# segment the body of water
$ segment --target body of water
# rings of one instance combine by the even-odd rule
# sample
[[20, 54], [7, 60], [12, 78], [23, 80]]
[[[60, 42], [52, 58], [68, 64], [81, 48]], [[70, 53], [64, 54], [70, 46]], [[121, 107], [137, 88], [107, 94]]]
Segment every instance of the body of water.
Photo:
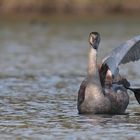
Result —
[[[50, 22], [45, 21], [33, 22], [2, 22], [0, 25], [0, 139], [8, 140], [33, 139], [46, 140], [54, 139], [83, 140], [92, 139], [97, 140], [101, 139], [106, 140], [138, 140], [140, 137], [140, 106], [136, 101], [132, 93], [130, 93], [131, 99], [125, 115], [79, 115], [77, 109], [77, 92], [82, 81], [86, 75], [88, 47], [89, 47], [88, 40], [89, 33], [92, 31], [98, 31], [101, 35], [101, 44], [99, 50], [99, 61], [115, 47], [134, 36], [140, 34], [140, 21], [131, 19], [129, 20], [125, 20], [121, 19], [101, 21], [85, 20]], [[122, 67], [121, 72], [124, 75], [130, 80], [140, 82], [140, 62], [136, 63], [131, 63]]]

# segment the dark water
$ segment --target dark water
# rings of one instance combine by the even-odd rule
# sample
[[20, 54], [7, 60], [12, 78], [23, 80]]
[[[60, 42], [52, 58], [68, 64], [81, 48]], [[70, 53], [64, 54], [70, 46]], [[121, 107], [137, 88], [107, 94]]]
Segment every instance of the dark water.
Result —
[[[130, 93], [131, 100], [125, 115], [79, 115], [76, 108], [77, 92], [80, 84], [86, 74], [87, 58], [88, 45], [87, 40], [90, 31], [99, 31], [101, 34], [102, 40], [99, 52], [99, 62], [112, 48], [117, 46], [124, 41], [140, 33], [140, 21], [130, 19], [132, 20], [98, 21], [66, 21], [56, 23], [56, 22], [24, 22], [1, 23], [0, 26], [0, 139], [20, 140], [21, 139], [40, 139], [44, 140], [55, 139], [81, 140], [94, 139], [113, 140], [111, 139], [123, 140], [127, 139], [132, 140], [138, 140], [140, 137], [140, 105], [135, 100], [132, 93]], [[123, 74], [129, 78], [129, 80], [140, 82], [140, 62], [134, 63], [122, 67], [121, 72]]]

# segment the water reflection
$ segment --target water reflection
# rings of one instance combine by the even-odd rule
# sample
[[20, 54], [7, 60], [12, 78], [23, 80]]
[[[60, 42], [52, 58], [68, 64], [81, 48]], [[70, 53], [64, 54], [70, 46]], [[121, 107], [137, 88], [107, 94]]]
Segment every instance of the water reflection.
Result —
[[[88, 34], [92, 29], [97, 30], [102, 33], [102, 43], [99, 51], [101, 51], [99, 55], [102, 59], [108, 51], [113, 45], [114, 47], [122, 41], [128, 39], [133, 34], [140, 32], [139, 28], [139, 24], [134, 23], [130, 23], [125, 26], [123, 22], [122, 24], [116, 22], [108, 23], [110, 22], [88, 23], [83, 22], [80, 25], [74, 22], [70, 24], [65, 25], [61, 24], [49, 23], [42, 26], [40, 23], [32, 25], [28, 23], [17, 23], [12, 25], [6, 24], [0, 26], [1, 31], [0, 36], [0, 84], [0, 138], [3, 139], [61, 139], [103, 139], [107, 140], [112, 138], [121, 140], [128, 139], [139, 139], [140, 135], [140, 109], [138, 104], [134, 99], [133, 95], [130, 92], [131, 101], [126, 115], [78, 115], [76, 105], [77, 95], [77, 90], [86, 73], [87, 51], [88, 50], [87, 39]], [[130, 80], [139, 79], [140, 73], [133, 67], [139, 68], [138, 63], [135, 63], [124, 67], [121, 72], [129, 77]], [[113, 27], [114, 32], [107, 32]], [[129, 75], [130, 71], [135, 75]]]

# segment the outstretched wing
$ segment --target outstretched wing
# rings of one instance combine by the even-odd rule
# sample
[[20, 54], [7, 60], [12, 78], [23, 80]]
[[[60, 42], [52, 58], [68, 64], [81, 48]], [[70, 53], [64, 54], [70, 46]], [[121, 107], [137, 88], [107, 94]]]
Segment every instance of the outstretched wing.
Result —
[[103, 66], [104, 65], [106, 64], [111, 71], [112, 75], [116, 76], [114, 75], [117, 73], [117, 69], [120, 64], [124, 64], [128, 63], [132, 61], [136, 61], [140, 59], [140, 35], [138, 36], [137, 36], [129, 40], [122, 44], [118, 47], [113, 50], [110, 55], [105, 58], [103, 62]]
[[119, 65], [128, 63], [132, 61], [136, 61], [140, 59], [140, 35], [138, 36], [137, 36], [125, 42], [116, 48], [112, 50], [112, 52], [104, 59], [100, 70], [100, 74], [101, 84], [104, 85], [106, 74], [108, 70], [108, 68], [111, 72], [112, 76], [114, 76], [115, 77], [118, 73], [118, 67]]

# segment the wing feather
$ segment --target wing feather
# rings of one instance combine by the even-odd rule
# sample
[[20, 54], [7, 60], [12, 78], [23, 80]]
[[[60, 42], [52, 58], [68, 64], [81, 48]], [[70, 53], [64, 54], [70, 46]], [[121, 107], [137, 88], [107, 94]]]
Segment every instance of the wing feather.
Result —
[[128, 63], [132, 61], [138, 61], [140, 58], [140, 35], [138, 36], [137, 36], [129, 40], [122, 44], [118, 47], [114, 49], [113, 50], [110, 55], [109, 55], [104, 59], [103, 64], [104, 64], [103, 67], [106, 64], [111, 71], [113, 76], [114, 74], [114, 77], [116, 73], [117, 75], [117, 69], [119, 65]]

